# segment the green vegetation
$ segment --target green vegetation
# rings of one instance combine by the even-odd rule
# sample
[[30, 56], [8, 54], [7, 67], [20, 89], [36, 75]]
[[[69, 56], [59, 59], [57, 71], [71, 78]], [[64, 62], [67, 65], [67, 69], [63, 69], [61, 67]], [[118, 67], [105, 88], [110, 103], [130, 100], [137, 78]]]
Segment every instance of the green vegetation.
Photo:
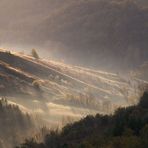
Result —
[[35, 139], [26, 140], [19, 148], [147, 148], [148, 146], [148, 140], [147, 142], [148, 136], [148, 93], [146, 92], [145, 92], [140, 101], [138, 105], [125, 108], [119, 108], [119, 109], [115, 111], [114, 115], [103, 115], [97, 114], [95, 117], [90, 115], [85, 118], [80, 120], [80, 121], [70, 124], [66, 125], [60, 132], [58, 131], [52, 131], [44, 137], [44, 141], [40, 143], [36, 142]]

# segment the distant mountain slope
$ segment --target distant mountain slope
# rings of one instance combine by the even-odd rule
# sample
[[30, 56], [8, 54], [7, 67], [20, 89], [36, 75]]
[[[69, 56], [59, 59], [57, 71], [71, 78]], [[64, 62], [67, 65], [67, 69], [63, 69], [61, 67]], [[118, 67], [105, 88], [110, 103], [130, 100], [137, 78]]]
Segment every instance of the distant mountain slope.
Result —
[[136, 0], [136, 2], [140, 5], [144, 7], [148, 7], [148, 1], [146, 0]]
[[15, 0], [11, 3], [10, 0], [3, 0], [0, 4], [0, 10], [1, 24], [0, 22], [1, 47], [22, 49], [26, 51], [30, 48], [35, 47], [41, 49], [41, 54], [47, 57], [53, 55], [58, 58], [63, 59], [68, 63], [89, 67], [95, 67], [104, 70], [117, 71], [121, 70], [132, 69], [142, 64], [148, 59], [148, 52], [147, 48], [148, 36], [147, 17], [148, 19], [148, 4], [147, 0], [75, 0], [43, 0], [45, 1], [35, 0], [26, 1]]
[[133, 1], [109, 0], [89, 0], [85, 1], [82, 0], [78, 1], [68, 1], [67, 4], [63, 5], [58, 9], [49, 14], [49, 17], [39, 25], [40, 30], [40, 34], [45, 34], [42, 36], [45, 40], [48, 39], [46, 43], [48, 44], [49, 39], [49, 46], [50, 46], [50, 42], [54, 41], [56, 44], [61, 43], [61, 48], [59, 47], [57, 54], [66, 61], [74, 63], [81, 64], [94, 67], [95, 66], [101, 68], [113, 70], [121, 69], [127, 69], [134, 68], [138, 65], [142, 64], [147, 59], [148, 51], [147, 53], [148, 31], [147, 23], [148, 13], [148, 9], [144, 8]]

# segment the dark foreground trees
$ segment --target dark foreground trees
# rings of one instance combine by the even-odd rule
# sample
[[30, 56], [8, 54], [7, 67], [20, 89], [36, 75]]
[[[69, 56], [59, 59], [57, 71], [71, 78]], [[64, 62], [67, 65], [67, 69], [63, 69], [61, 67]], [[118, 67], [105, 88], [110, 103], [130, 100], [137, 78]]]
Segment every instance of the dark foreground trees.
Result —
[[101, 115], [97, 114], [94, 118], [94, 116], [88, 116], [85, 118], [79, 121], [72, 124], [69, 124], [63, 128], [61, 132], [56, 131], [52, 131], [47, 135], [44, 137], [44, 141], [42, 143], [38, 143], [33, 139], [27, 141], [22, 144], [19, 148], [148, 148], [148, 93], [146, 92], [145, 92], [140, 101], [138, 105], [125, 108], [121, 108], [116, 111], [114, 115]]

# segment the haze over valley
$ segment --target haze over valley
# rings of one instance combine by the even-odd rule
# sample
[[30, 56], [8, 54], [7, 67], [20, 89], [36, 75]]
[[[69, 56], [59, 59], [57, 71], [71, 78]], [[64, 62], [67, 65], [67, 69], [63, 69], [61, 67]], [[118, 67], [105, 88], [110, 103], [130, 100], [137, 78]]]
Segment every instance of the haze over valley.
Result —
[[82, 147], [87, 148], [116, 148], [115, 143], [123, 148], [129, 147], [146, 148], [148, 144], [145, 140], [148, 122], [147, 115], [148, 108], [147, 104], [148, 78], [148, 4], [147, 0], [41, 0], [31, 0], [27, 1], [23, 0], [1, 0], [0, 3], [0, 103], [0, 148], [11, 148], [18, 145], [18, 148], [45, 148], [49, 147], [54, 148], [78, 148]]

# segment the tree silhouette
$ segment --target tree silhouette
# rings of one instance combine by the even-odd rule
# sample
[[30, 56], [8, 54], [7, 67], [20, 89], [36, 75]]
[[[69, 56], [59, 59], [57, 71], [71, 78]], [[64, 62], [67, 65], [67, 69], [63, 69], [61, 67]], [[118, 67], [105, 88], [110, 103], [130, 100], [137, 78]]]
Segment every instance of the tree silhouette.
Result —
[[34, 49], [33, 48], [31, 52], [32, 56], [36, 59], [39, 59], [39, 56], [36, 50]]

